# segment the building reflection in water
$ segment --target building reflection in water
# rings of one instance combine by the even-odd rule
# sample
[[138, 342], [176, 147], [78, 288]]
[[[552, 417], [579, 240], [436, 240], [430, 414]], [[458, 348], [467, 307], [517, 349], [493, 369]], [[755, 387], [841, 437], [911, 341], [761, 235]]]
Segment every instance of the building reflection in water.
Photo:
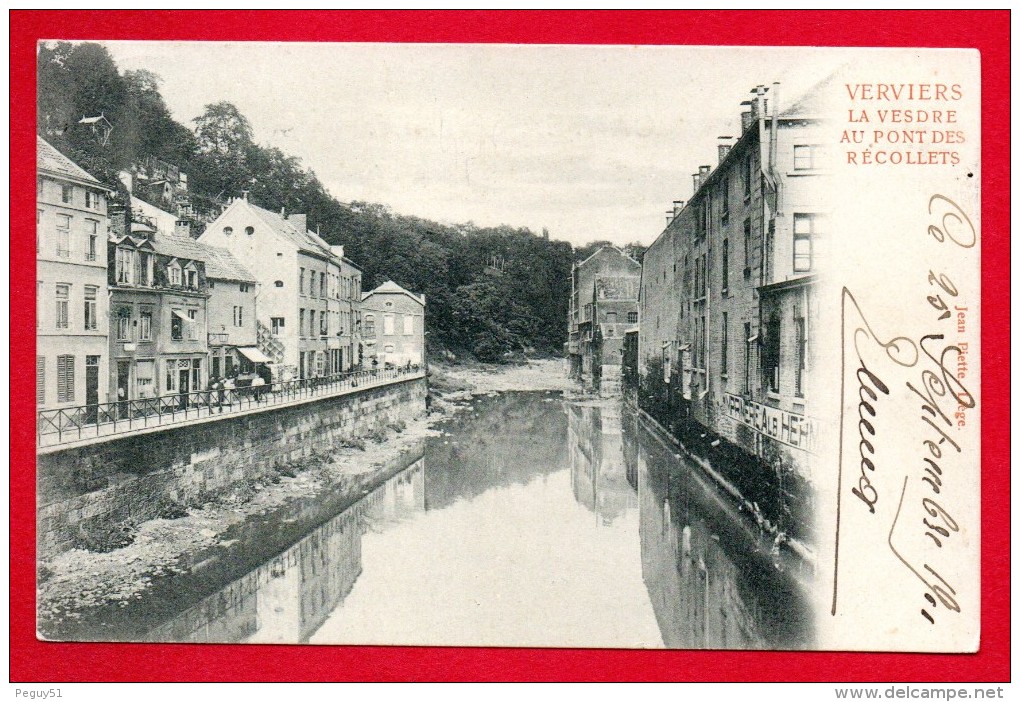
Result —
[[196, 642], [305, 643], [351, 591], [362, 570], [362, 536], [368, 529], [379, 530], [424, 509], [424, 461], [423, 457], [388, 480], [361, 500], [310, 533], [288, 549], [151, 632], [146, 638], [155, 641]]
[[639, 428], [636, 419], [629, 417], [624, 452], [628, 462], [628, 474], [637, 475], [640, 510], [640, 540], [642, 573], [665, 644], [670, 648], [795, 649], [811, 647], [813, 623], [808, 594], [787, 574], [784, 564], [772, 552], [771, 546], [696, 466], [688, 465]]
[[571, 481], [575, 500], [595, 514], [601, 524], [610, 525], [625, 512], [637, 507], [636, 482], [631, 480], [625, 460], [621, 420], [621, 405], [619, 401], [605, 401], [594, 405], [565, 403], [568, 422], [568, 438]]

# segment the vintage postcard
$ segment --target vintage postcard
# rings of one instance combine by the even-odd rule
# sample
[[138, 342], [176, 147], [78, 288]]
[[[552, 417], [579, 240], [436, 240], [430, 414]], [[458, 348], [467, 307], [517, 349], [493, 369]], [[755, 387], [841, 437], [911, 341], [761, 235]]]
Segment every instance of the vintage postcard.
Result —
[[45, 40], [37, 46], [36, 454], [37, 634], [41, 640], [587, 648], [975, 652], [981, 641], [981, 70], [977, 50], [764, 47], [89, 41]]

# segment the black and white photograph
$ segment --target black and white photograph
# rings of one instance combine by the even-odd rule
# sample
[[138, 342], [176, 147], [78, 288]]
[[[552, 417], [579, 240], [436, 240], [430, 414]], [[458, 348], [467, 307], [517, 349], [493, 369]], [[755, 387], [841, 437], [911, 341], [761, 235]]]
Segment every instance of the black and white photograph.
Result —
[[[961, 487], [952, 461], [977, 464], [980, 316], [976, 239], [980, 85], [975, 53], [755, 47], [464, 45], [53, 40], [37, 45], [36, 268], [37, 636], [48, 641], [673, 649], [975, 650], [977, 632], [977, 487]], [[944, 375], [969, 353], [966, 376]], [[871, 584], [887, 593], [875, 606]]]

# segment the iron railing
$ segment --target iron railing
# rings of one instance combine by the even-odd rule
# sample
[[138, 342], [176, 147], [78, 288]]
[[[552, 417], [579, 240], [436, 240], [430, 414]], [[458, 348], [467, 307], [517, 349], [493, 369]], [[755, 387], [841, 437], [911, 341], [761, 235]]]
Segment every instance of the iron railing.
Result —
[[424, 368], [417, 365], [349, 372], [327, 376], [255, 386], [203, 390], [195, 392], [170, 394], [164, 396], [37, 411], [37, 447], [41, 448], [157, 427], [203, 418], [219, 418], [224, 415], [314, 398], [328, 397], [425, 376]]

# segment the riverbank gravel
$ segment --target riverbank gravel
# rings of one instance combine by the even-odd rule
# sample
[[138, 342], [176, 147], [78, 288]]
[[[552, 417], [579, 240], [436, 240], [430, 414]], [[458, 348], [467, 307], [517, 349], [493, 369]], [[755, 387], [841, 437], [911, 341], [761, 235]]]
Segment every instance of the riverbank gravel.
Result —
[[83, 611], [94, 607], [125, 606], [140, 596], [154, 579], [181, 572], [186, 555], [219, 543], [221, 534], [233, 525], [286, 505], [289, 501], [349, 488], [354, 477], [371, 480], [370, 473], [384, 474], [385, 466], [428, 436], [438, 434], [433, 425], [467, 406], [471, 397], [510, 391], [543, 391], [576, 392], [577, 386], [567, 378], [562, 360], [542, 360], [514, 366], [433, 366], [430, 370], [430, 408], [427, 415], [407, 424], [400, 432], [390, 429], [383, 443], [370, 443], [370, 451], [347, 447], [330, 452], [328, 459], [311, 465], [277, 481], [240, 486], [176, 519], [153, 519], [135, 527], [131, 544], [104, 554], [75, 548], [39, 564], [37, 575], [38, 621], [56, 623], [63, 619], [78, 619]]

